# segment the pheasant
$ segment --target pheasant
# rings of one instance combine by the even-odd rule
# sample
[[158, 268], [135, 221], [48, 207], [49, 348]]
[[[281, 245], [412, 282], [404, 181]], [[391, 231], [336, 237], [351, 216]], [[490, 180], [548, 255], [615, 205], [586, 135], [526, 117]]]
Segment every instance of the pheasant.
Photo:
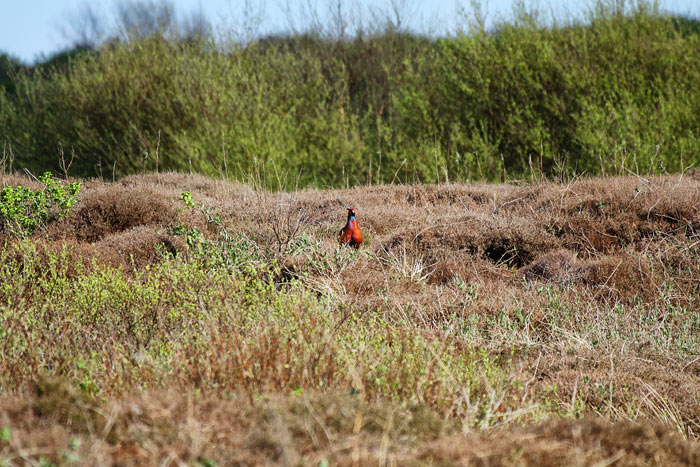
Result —
[[339, 242], [351, 246], [358, 249], [362, 242], [362, 234], [355, 216], [355, 210], [352, 208], [348, 208], [348, 213], [347, 224], [340, 232]]

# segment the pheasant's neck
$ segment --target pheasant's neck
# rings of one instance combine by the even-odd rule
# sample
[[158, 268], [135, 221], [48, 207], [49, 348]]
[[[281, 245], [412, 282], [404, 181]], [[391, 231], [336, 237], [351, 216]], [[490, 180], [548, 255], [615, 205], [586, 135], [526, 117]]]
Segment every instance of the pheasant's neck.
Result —
[[353, 216], [349, 216], [347, 220], [347, 224], [350, 225], [356, 224], [356, 218]]

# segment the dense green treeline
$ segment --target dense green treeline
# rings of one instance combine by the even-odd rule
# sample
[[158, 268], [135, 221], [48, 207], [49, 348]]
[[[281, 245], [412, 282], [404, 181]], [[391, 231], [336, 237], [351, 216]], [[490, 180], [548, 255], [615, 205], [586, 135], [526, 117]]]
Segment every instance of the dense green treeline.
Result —
[[700, 161], [700, 23], [692, 18], [671, 17], [642, 2], [625, 11], [600, 9], [586, 21], [544, 25], [526, 13], [489, 31], [473, 27], [470, 32], [442, 38], [430, 38], [391, 29], [331, 39], [315, 33], [264, 37], [248, 44], [219, 44], [206, 40], [172, 41], [160, 35], [101, 45], [96, 51], [74, 50], [30, 69], [5, 56], [0, 59], [0, 140], [4, 143], [6, 160], [11, 150], [15, 167], [58, 170], [61, 151], [67, 161], [74, 155], [71, 175], [111, 177], [156, 170], [190, 171], [241, 179], [254, 174], [265, 177], [268, 185], [334, 186], [373, 183], [509, 178], [559, 174], [679, 171]]

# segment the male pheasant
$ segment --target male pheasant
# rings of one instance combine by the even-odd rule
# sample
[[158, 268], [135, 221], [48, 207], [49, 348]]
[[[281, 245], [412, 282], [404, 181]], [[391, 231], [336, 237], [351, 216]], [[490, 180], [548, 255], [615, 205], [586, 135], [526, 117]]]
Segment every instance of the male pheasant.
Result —
[[339, 242], [351, 246], [358, 249], [362, 242], [362, 234], [355, 216], [355, 210], [352, 208], [348, 208], [347, 224], [340, 232]]

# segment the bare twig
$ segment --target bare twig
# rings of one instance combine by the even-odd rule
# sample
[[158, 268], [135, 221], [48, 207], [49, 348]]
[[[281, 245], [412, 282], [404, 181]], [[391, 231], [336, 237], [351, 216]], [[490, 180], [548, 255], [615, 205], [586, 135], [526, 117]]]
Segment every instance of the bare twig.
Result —
[[63, 172], [65, 181], [69, 179], [69, 171], [75, 157], [75, 152], [73, 148], [71, 148], [71, 156], [70, 160], [67, 164], [64, 155], [64, 150], [63, 146], [59, 141], [60, 166]]

